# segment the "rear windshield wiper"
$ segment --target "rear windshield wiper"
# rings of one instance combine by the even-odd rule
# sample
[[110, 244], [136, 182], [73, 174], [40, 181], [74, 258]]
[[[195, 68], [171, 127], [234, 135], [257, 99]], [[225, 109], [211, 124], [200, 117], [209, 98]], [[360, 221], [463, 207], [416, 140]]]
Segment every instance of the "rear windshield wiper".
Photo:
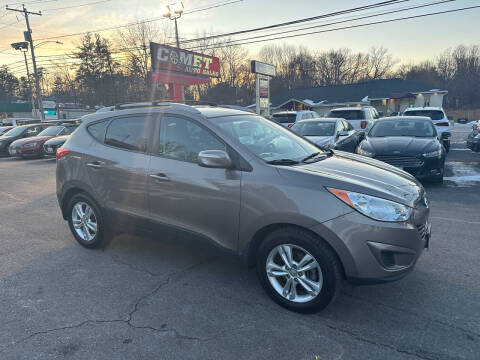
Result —
[[268, 164], [275, 165], [292, 165], [299, 164], [299, 161], [298, 161], [291, 159], [277, 159], [275, 160], [267, 161]]

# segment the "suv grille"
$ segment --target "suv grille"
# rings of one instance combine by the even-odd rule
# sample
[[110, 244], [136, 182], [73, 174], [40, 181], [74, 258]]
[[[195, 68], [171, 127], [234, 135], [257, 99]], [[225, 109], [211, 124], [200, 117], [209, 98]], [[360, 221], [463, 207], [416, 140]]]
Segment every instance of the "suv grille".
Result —
[[420, 159], [416, 157], [412, 156], [406, 156], [386, 155], [378, 155], [380, 156], [375, 156], [375, 159], [382, 161], [394, 166], [411, 167], [419, 167], [423, 166], [423, 161]]

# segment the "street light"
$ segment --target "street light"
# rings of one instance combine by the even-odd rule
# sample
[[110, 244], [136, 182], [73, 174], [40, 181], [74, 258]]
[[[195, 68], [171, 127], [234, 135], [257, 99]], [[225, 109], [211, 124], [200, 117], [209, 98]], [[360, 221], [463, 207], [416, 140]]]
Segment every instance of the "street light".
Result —
[[37, 48], [47, 43], [54, 43], [58, 44], [63, 45], [63, 42], [57, 41], [53, 41], [53, 40], [51, 41], [45, 41], [38, 44], [33, 47], [36, 48]]
[[175, 30], [176, 42], [177, 48], [180, 48], [178, 31], [177, 20], [179, 18], [180, 18], [184, 11], [184, 7], [183, 2], [177, 2], [175, 3], [163, 6], [162, 13], [163, 17], [168, 18], [175, 21]]
[[35, 118], [37, 118], [37, 111], [35, 105], [33, 94], [33, 88], [32, 90], [30, 75], [28, 65], [27, 57], [26, 53], [28, 52], [28, 42], [24, 41], [26, 42], [22, 42], [12, 43], [11, 46], [16, 50], [22, 51], [24, 55], [25, 63], [26, 67], [28, 84], [29, 90], [31, 94], [31, 100], [32, 108], [34, 115]]

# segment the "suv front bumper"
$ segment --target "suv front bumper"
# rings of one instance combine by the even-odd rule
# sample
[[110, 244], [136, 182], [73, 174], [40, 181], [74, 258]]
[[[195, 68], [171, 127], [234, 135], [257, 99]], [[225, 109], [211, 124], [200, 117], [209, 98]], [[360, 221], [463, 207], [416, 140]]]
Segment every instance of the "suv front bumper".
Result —
[[339, 256], [344, 268], [347, 280], [353, 283], [377, 283], [393, 281], [401, 278], [411, 271], [425, 248], [429, 246], [431, 234], [431, 228], [428, 218], [429, 212], [428, 208], [414, 209], [409, 222], [399, 223], [375, 221], [355, 211], [311, 228], [331, 244]]

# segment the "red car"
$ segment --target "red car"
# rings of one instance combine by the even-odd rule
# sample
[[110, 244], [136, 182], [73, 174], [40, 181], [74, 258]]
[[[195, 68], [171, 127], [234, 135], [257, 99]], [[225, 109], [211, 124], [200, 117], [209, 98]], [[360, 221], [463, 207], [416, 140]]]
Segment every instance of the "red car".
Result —
[[11, 156], [26, 157], [39, 157], [43, 156], [43, 146], [46, 141], [55, 137], [59, 136], [68, 135], [76, 129], [77, 125], [61, 125], [59, 126], [51, 126], [47, 128], [41, 132], [36, 136], [26, 138], [17, 140], [12, 143], [9, 148], [9, 153]]

